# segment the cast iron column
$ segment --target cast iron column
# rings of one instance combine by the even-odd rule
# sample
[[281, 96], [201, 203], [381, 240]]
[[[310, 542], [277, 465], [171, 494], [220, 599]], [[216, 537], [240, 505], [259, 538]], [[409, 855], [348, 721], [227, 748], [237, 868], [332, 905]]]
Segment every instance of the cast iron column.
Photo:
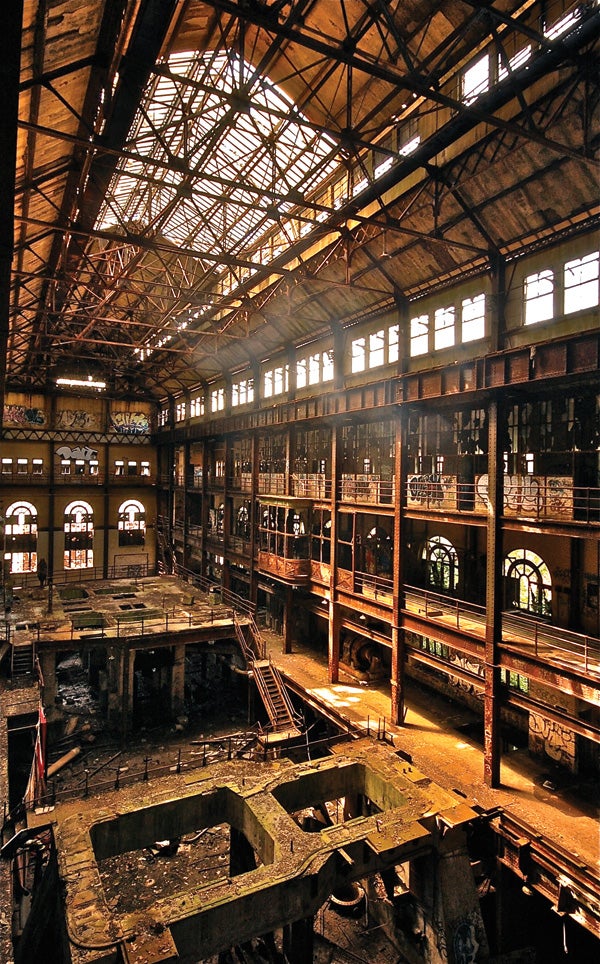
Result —
[[394, 521], [393, 562], [393, 599], [391, 677], [390, 681], [391, 703], [390, 712], [392, 724], [399, 725], [405, 721], [405, 659], [404, 630], [401, 625], [401, 610], [403, 606], [404, 561], [403, 508], [404, 501], [403, 496], [406, 467], [406, 407], [399, 407], [395, 434], [394, 501], [395, 508]]
[[502, 637], [501, 612], [502, 592], [502, 537], [500, 520], [503, 506], [503, 455], [501, 441], [502, 435], [499, 429], [499, 405], [497, 399], [489, 402], [488, 413], [489, 434], [488, 439], [488, 500], [487, 545], [485, 671], [484, 718], [484, 778], [487, 785], [493, 788], [500, 786], [500, 676], [498, 648]]
[[337, 683], [339, 679], [340, 629], [340, 608], [336, 600], [337, 565], [338, 560], [337, 545], [337, 503], [338, 481], [338, 458], [339, 436], [338, 425], [333, 425], [331, 439], [331, 503], [330, 554], [330, 581], [329, 592], [330, 598], [328, 628], [328, 682]]

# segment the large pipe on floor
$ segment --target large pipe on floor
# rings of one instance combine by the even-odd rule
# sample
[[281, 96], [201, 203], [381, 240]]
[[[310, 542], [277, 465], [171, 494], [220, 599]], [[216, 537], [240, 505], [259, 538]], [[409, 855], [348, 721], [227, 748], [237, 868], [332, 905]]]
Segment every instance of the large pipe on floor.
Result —
[[74, 747], [48, 767], [47, 776], [49, 778], [53, 776], [69, 763], [81, 754], [81, 747]]

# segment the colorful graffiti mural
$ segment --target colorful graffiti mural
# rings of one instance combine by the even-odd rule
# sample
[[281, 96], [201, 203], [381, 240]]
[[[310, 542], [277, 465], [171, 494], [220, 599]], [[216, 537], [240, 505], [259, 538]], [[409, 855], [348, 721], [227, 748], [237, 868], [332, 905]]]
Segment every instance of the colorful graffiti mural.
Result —
[[46, 425], [46, 415], [44, 410], [36, 407], [30, 407], [14, 404], [9, 404], [4, 406], [3, 415], [3, 423], [7, 425], [11, 424], [22, 427], [42, 427]]
[[111, 425], [114, 431], [125, 434], [146, 434], [150, 432], [150, 421], [147, 413], [135, 412], [113, 412], [111, 415]]

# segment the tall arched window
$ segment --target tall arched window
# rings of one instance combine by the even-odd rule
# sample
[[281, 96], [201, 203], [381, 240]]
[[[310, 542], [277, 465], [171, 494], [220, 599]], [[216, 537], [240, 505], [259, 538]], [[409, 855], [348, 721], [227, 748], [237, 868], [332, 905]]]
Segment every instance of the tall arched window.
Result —
[[90, 505], [82, 501], [74, 501], [65, 508], [64, 532], [65, 536], [64, 569], [84, 569], [93, 567], [93, 540], [94, 536], [93, 519], [93, 511]]
[[459, 574], [458, 557], [457, 551], [449, 540], [441, 536], [435, 536], [428, 540], [423, 549], [422, 558], [425, 564], [427, 584], [429, 588], [441, 593], [455, 592], [458, 585]]
[[8, 508], [6, 514], [5, 541], [5, 559], [10, 560], [10, 572], [14, 573], [35, 571], [37, 567], [37, 540], [38, 532], [36, 508], [30, 503], [24, 501], [11, 503]]
[[551, 577], [547, 566], [539, 555], [528, 549], [517, 549], [509, 552], [504, 561], [505, 593], [505, 607], [519, 610], [539, 616], [551, 616], [552, 590]]
[[119, 547], [130, 546], [143, 546], [145, 543], [146, 517], [145, 509], [142, 503], [137, 500], [130, 499], [122, 503], [118, 511], [118, 519]]

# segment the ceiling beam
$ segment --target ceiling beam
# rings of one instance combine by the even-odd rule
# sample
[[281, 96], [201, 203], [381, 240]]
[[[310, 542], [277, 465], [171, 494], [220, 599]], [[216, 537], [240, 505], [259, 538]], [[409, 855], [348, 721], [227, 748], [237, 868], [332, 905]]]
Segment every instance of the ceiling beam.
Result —
[[21, 39], [23, 23], [23, 0], [6, 0], [0, 33], [0, 143], [2, 147], [0, 154], [0, 237], [0, 436], [2, 432], [2, 418], [6, 381], [7, 351], [9, 333], [10, 283], [14, 241], [14, 223], [13, 216], [15, 197], [16, 156], [21, 54]]

